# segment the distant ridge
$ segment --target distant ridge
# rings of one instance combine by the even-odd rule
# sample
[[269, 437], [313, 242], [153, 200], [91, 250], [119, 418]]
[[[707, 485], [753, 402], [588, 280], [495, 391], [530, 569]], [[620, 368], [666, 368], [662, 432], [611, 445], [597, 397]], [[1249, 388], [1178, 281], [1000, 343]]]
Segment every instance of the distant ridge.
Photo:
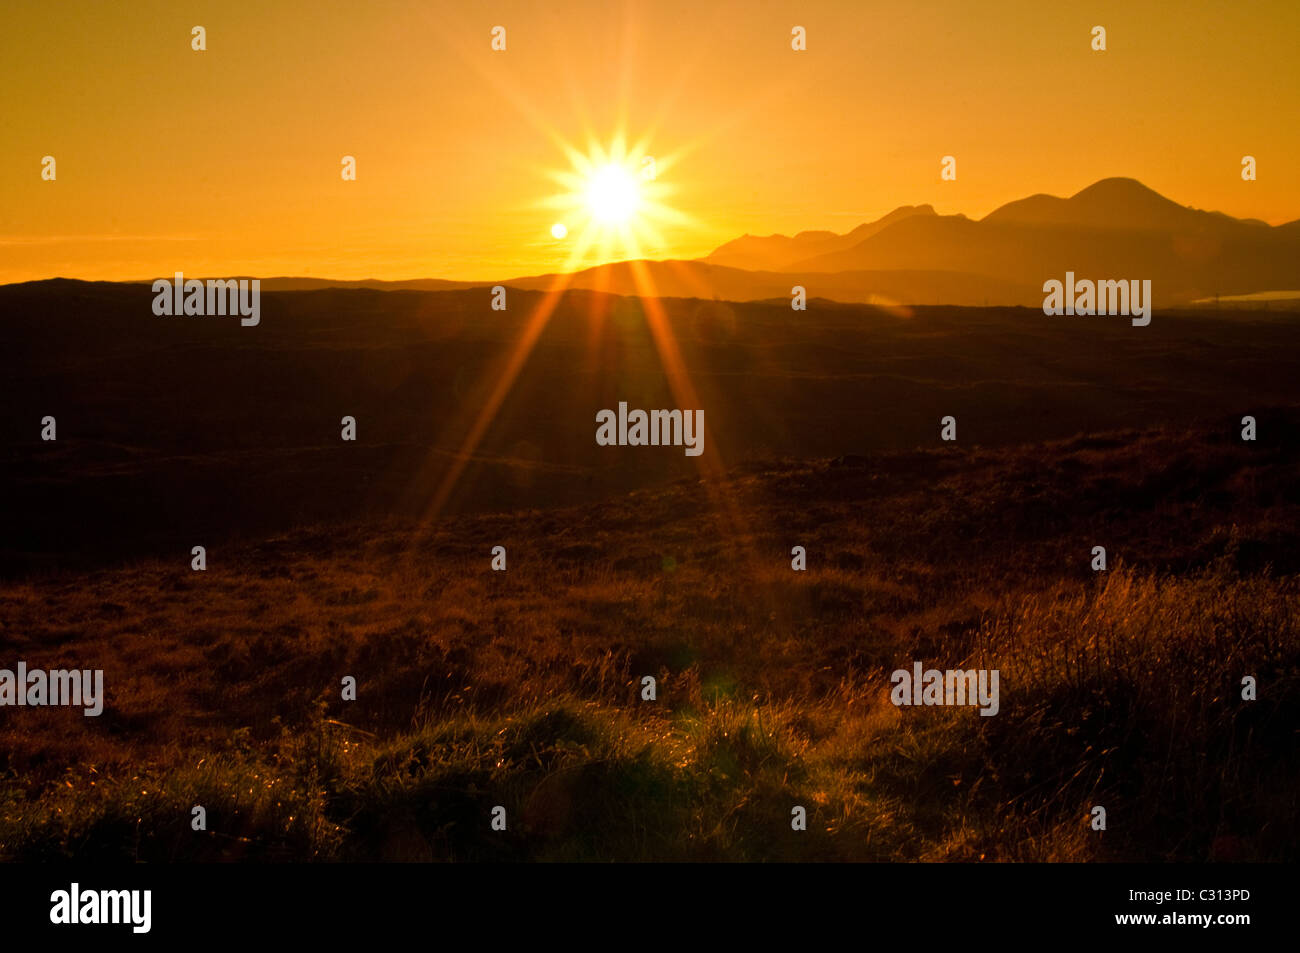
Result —
[[753, 270], [781, 271], [798, 262], [813, 256], [846, 250], [893, 224], [914, 215], [935, 216], [935, 210], [929, 205], [900, 207], [874, 222], [862, 224], [843, 236], [827, 231], [805, 231], [790, 237], [775, 235], [766, 237], [744, 236], [721, 246], [703, 260], [711, 264]]
[[542, 290], [561, 287], [621, 294], [743, 301], [788, 299], [795, 284], [804, 287], [808, 296], [848, 303], [1042, 307], [1044, 281], [1072, 272], [1082, 279], [1151, 279], [1156, 309], [1231, 298], [1265, 300], [1282, 290], [1300, 288], [1300, 219], [1277, 226], [1180, 205], [1132, 178], [1116, 177], [1101, 180], [1067, 198], [1040, 194], [1009, 202], [976, 221], [962, 215], [939, 215], [931, 205], [907, 205], [843, 234], [807, 230], [794, 235], [740, 236], [698, 260], [615, 262], [564, 275], [548, 274], [475, 281], [432, 279], [343, 281], [306, 277], [262, 278], [262, 291], [307, 291], [342, 288], [388, 291], [446, 291], [495, 286]]
[[[1021, 290], [1018, 300], [998, 300], [995, 304], [1041, 304], [1041, 282], [1071, 270], [1082, 277], [1152, 279], [1158, 308], [1217, 296], [1255, 294], [1300, 286], [1300, 221], [1277, 226], [1182, 206], [1131, 178], [1105, 178], [1067, 198], [1040, 194], [1007, 203], [976, 222], [961, 215], [918, 214], [910, 205], [842, 236], [820, 237], [817, 252], [798, 259], [790, 252], [813, 245], [779, 237], [727, 243], [702, 260], [709, 263], [724, 255], [736, 267], [751, 267], [779, 257], [783, 271], [807, 276], [810, 289], [820, 280], [811, 276], [847, 272], [935, 269], [967, 276], [971, 282], [995, 280]], [[926, 289], [916, 288], [904, 300], [924, 301]]]

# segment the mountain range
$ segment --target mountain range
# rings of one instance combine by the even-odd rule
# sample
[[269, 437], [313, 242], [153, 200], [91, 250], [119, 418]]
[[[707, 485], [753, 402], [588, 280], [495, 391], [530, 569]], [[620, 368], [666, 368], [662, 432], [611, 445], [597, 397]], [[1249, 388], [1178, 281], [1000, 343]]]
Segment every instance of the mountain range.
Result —
[[1178, 307], [1213, 298], [1289, 291], [1285, 296], [1300, 299], [1300, 219], [1278, 226], [1180, 205], [1131, 178], [1106, 178], [1065, 199], [1040, 193], [1005, 204], [977, 221], [961, 214], [941, 215], [930, 205], [907, 205], [844, 233], [805, 231], [794, 235], [742, 236], [695, 260], [623, 261], [584, 269], [567, 275], [547, 274], [486, 281], [453, 281], [437, 279], [340, 281], [287, 277], [262, 279], [263, 291], [293, 291], [348, 287], [384, 290], [456, 290], [497, 285], [539, 291], [558, 286], [615, 293], [745, 301], [789, 298], [795, 285], [804, 286], [807, 296], [850, 303], [1042, 306], [1044, 281], [1073, 272], [1078, 279], [1150, 279], [1156, 308]]
[[[1151, 279], [1159, 305], [1184, 304], [1196, 299], [1300, 288], [1300, 220], [1277, 226], [1179, 205], [1133, 179], [1109, 177], [1067, 198], [1038, 194], [1002, 206], [978, 221], [962, 215], [938, 215], [930, 205], [904, 206], [877, 221], [861, 225], [846, 234], [804, 232], [793, 236], [743, 237], [723, 245], [701, 260], [708, 264], [801, 275], [812, 296], [826, 275], [841, 279], [850, 274], [890, 275], [921, 270], [945, 272], [956, 292], [943, 303], [980, 303], [997, 284], [1007, 290], [989, 304], [1042, 304], [1042, 282], [1072, 270], [1079, 278]], [[935, 300], [925, 284], [901, 289], [900, 300], [921, 303]]]

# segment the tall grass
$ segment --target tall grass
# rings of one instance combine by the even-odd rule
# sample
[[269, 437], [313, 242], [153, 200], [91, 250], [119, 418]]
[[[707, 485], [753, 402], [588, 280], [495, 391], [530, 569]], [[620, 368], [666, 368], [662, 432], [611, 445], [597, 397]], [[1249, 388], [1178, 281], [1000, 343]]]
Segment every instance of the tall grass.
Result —
[[[129, 776], [69, 777], [33, 796], [11, 777], [0, 802], [0, 853], [8, 860], [74, 856], [130, 859], [461, 860], [522, 859], [630, 860], [953, 859], [960, 860], [1295, 859], [1299, 652], [1293, 581], [1214, 570], [1177, 578], [1116, 569], [1083, 588], [1071, 584], [1004, 598], [975, 626], [946, 633], [926, 665], [999, 669], [1002, 710], [989, 718], [970, 708], [895, 708], [888, 700], [888, 670], [874, 670], [813, 698], [715, 690], [695, 667], [671, 686], [672, 704], [600, 702], [574, 693], [487, 710], [430, 711], [411, 730], [379, 736], [332, 719], [321, 706], [309, 722], [260, 741], [242, 735], [216, 756], [180, 751]], [[507, 831], [492, 831], [488, 813], [496, 804], [507, 808]], [[207, 809], [207, 832], [190, 829], [195, 804]], [[808, 831], [790, 829], [794, 806], [807, 809]], [[1258, 679], [1258, 700], [1242, 700], [1242, 677]], [[1092, 831], [1090, 809], [1106, 808], [1107, 830]], [[909, 667], [911, 646], [898, 644], [898, 667]]]

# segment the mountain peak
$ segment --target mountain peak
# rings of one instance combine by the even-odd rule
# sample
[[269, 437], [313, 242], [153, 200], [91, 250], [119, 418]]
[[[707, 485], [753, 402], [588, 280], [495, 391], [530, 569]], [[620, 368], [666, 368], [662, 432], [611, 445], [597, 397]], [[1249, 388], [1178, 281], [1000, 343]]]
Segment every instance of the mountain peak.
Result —
[[1187, 225], [1187, 216], [1197, 213], [1161, 195], [1136, 179], [1125, 177], [1110, 177], [1095, 182], [1066, 199], [1043, 194], [1039, 194], [1008, 203], [990, 213], [983, 221], [994, 223], [1057, 227], [1064, 226], [1080, 226], [1094, 228], [1169, 229]]
[[900, 206], [881, 218], [876, 224], [890, 222], [915, 215], [922, 215], [933, 216], [937, 214], [933, 206], [927, 203], [913, 206], [909, 205]]
[[1073, 195], [1071, 200], [1089, 197], [1121, 198], [1127, 200], [1131, 200], [1137, 197], [1155, 197], [1167, 202], [1170, 201], [1134, 178], [1128, 177], [1109, 177], [1097, 181]]
[[[1277, 228], [1179, 204], [1131, 177], [1105, 177], [1066, 197], [1038, 193], [1003, 205], [978, 222], [961, 215], [937, 215], [930, 205], [905, 205], [846, 234], [807, 232], [790, 238], [746, 239], [721, 247], [704, 261], [752, 272], [795, 272], [803, 276], [830, 273], [878, 276], [853, 279], [872, 283], [887, 275], [942, 271], [1010, 283], [1021, 290], [1009, 293], [1018, 302], [1032, 301], [1045, 277], [1071, 268], [1080, 274], [1111, 276], [1132, 270], [1158, 281], [1166, 301], [1186, 301], [1218, 292], [1230, 294], [1298, 287], [1295, 261], [1300, 261], [1300, 222]], [[966, 292], [942, 290], [947, 279], [931, 277], [908, 279], [911, 299], [952, 300]]]

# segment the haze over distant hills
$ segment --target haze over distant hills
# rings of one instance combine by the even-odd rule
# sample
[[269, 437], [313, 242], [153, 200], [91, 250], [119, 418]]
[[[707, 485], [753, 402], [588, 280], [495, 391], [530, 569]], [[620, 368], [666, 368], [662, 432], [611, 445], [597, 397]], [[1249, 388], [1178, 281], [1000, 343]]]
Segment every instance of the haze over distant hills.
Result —
[[[1203, 298], [1300, 289], [1300, 220], [1279, 226], [1181, 206], [1130, 178], [1108, 178], [1066, 198], [1040, 194], [1006, 204], [978, 221], [962, 215], [940, 215], [929, 205], [905, 206], [841, 235], [813, 230], [790, 236], [741, 236], [699, 260], [610, 264], [572, 274], [569, 286], [635, 295], [648, 282], [657, 295], [752, 300], [789, 296], [792, 285], [804, 285], [809, 296], [848, 302], [1042, 306], [1044, 281], [1072, 271], [1080, 278], [1151, 279], [1156, 308], [1184, 305]], [[518, 287], [548, 288], [555, 276], [539, 276], [505, 282]]]
[[827, 231], [804, 231], [790, 238], [780, 235], [761, 237], [746, 235], [721, 246], [704, 259], [712, 264], [729, 266], [743, 269], [783, 271], [809, 258], [849, 250], [893, 224], [913, 215], [936, 215], [934, 208], [928, 205], [902, 206], [874, 222], [865, 223], [842, 235]]
[[[963, 215], [940, 216], [929, 206], [906, 206], [842, 236], [819, 232], [761, 238], [746, 236], [721, 246], [702, 261], [750, 269], [766, 268], [808, 276], [809, 295], [816, 294], [821, 274], [842, 275], [847, 272], [896, 272], [923, 268], [948, 272], [958, 293], [946, 303], [980, 303], [991, 281], [1016, 289], [1015, 299], [998, 299], [989, 303], [1042, 304], [1042, 281], [1072, 271], [1081, 278], [1151, 278], [1158, 307], [1181, 304], [1198, 298], [1300, 288], [1300, 220], [1276, 227], [1179, 205], [1132, 179], [1109, 177], [1066, 199], [1040, 194], [1006, 204], [976, 222]], [[922, 286], [900, 296], [918, 303], [933, 300]]]
[[[1067, 198], [1039, 194], [1005, 204], [978, 221], [962, 215], [939, 215], [931, 205], [907, 205], [841, 235], [822, 230], [762, 237], [746, 235], [725, 244], [700, 260], [621, 262], [589, 268], [568, 276], [567, 287], [620, 293], [746, 301], [788, 297], [794, 284], [805, 286], [809, 297], [872, 303], [1042, 306], [1044, 281], [1072, 271], [1080, 278], [1151, 279], [1156, 308], [1184, 305], [1200, 299], [1300, 289], [1300, 220], [1278, 226], [1182, 206], [1131, 178], [1106, 178]], [[558, 275], [540, 275], [501, 281], [516, 288], [543, 289], [555, 285]], [[389, 287], [424, 285], [413, 281]]]
[[1005, 204], [978, 221], [960, 214], [940, 216], [931, 205], [904, 206], [846, 233], [807, 231], [793, 235], [741, 236], [698, 260], [624, 261], [584, 269], [568, 275], [548, 274], [484, 281], [428, 279], [339, 281], [306, 277], [263, 278], [263, 291], [294, 291], [333, 288], [433, 291], [504, 285], [529, 291], [563, 287], [623, 294], [747, 301], [789, 297], [793, 285], [803, 285], [808, 296], [850, 303], [1042, 306], [1044, 281], [1074, 272], [1078, 279], [1151, 279], [1155, 308], [1175, 307], [1203, 299], [1287, 291], [1300, 295], [1300, 220], [1277, 226], [1179, 205], [1131, 178], [1107, 178], [1067, 198], [1039, 194]]

